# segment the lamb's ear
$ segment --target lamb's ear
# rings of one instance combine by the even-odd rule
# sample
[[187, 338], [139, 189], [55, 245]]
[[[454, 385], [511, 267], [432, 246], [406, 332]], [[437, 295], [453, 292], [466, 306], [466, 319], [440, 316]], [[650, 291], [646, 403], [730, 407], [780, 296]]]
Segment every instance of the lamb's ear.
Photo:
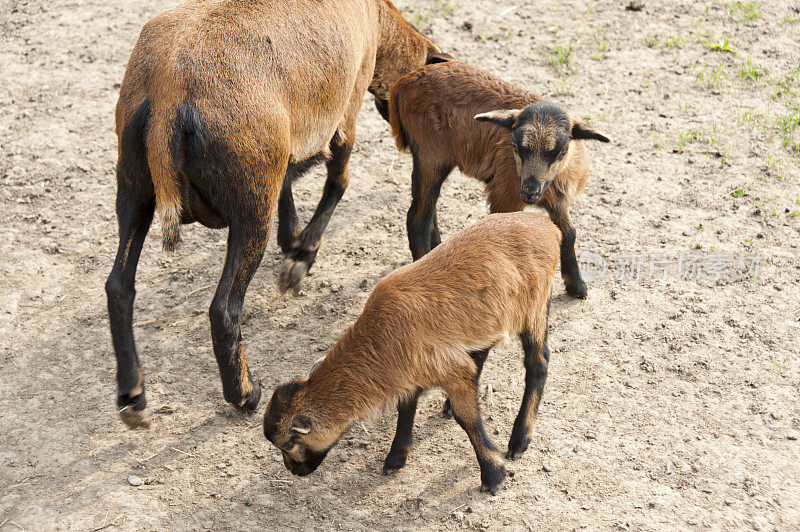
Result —
[[508, 110], [497, 110], [485, 113], [482, 113], [474, 116], [474, 119], [484, 122], [489, 122], [508, 129], [512, 128], [522, 111], [521, 109], [512, 109]]
[[326, 357], [324, 356], [316, 360], [312, 366], [309, 371], [309, 378], [319, 366]]
[[441, 52], [432, 52], [434, 51], [428, 53], [425, 64], [428, 65], [453, 61], [457, 60], [456, 58], [447, 53]]
[[611, 142], [610, 138], [591, 127], [587, 123], [574, 120], [571, 120], [572, 125], [571, 134], [571, 138], [583, 140], [595, 140], [603, 142]]
[[307, 434], [311, 432], [311, 420], [307, 417], [303, 415], [296, 415], [292, 421], [291, 427], [291, 431], [299, 434], [303, 435]]

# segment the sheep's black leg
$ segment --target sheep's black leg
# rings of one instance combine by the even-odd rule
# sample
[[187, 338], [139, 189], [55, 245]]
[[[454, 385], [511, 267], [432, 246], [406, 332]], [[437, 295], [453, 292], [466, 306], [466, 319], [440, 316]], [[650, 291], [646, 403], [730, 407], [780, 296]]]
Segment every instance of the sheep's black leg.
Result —
[[455, 419], [468, 435], [475, 450], [481, 471], [482, 491], [496, 494], [499, 487], [506, 475], [504, 460], [486, 432], [478, 403], [477, 392], [476, 372], [474, 368], [465, 368], [461, 375], [456, 375], [443, 386], [451, 402]]
[[431, 167], [422, 160], [412, 148], [413, 163], [412, 178], [412, 203], [407, 215], [407, 227], [410, 249], [414, 261], [427, 254], [434, 247], [440, 243], [436, 214], [436, 206], [443, 182], [452, 170], [452, 166], [438, 167]]
[[434, 209], [433, 220], [433, 229], [431, 233], [430, 246], [431, 250], [438, 246], [441, 242], [440, 232], [439, 231], [437, 214]]
[[105, 286], [107, 294], [108, 309], [112, 340], [117, 361], [117, 377], [118, 397], [117, 402], [121, 419], [131, 428], [149, 426], [144, 414], [146, 403], [143, 376], [136, 351], [133, 333], [133, 306], [135, 295], [135, 281], [136, 269], [144, 241], [152, 221], [155, 207], [155, 196], [146, 199], [130, 190], [120, 188], [117, 193], [116, 208], [119, 227], [119, 246], [113, 267]]
[[349, 160], [352, 150], [355, 132], [354, 127], [353, 130], [341, 136], [338, 132], [330, 142], [331, 157], [327, 162], [327, 176], [322, 197], [309, 223], [297, 237], [287, 254], [279, 274], [279, 287], [282, 292], [289, 290], [298, 291], [301, 282], [313, 264], [320, 246], [322, 237], [333, 213], [344, 193], [349, 183]]
[[580, 270], [578, 265], [575, 251], [576, 231], [571, 221], [568, 209], [565, 203], [556, 205], [544, 205], [552, 220], [558, 227], [562, 234], [562, 241], [560, 251], [561, 273], [565, 283], [567, 293], [572, 296], [584, 300], [587, 296], [587, 287], [581, 276]]
[[251, 412], [255, 410], [259, 402], [261, 393], [258, 385], [253, 382], [241, 343], [240, 317], [247, 288], [261, 261], [268, 240], [271, 221], [271, 208], [265, 211], [270, 213], [266, 220], [253, 219], [246, 226], [240, 222], [231, 223], [229, 231], [227, 255], [221, 278], [209, 311], [213, 346], [222, 381], [225, 400], [244, 411]]
[[[479, 381], [484, 364], [489, 354], [490, 348], [487, 349], [469, 352], [470, 356], [475, 362], [477, 368], [477, 372], [475, 376], [475, 380], [476, 386]], [[453, 416], [451, 404], [449, 398], [444, 401], [442, 416], [450, 420]]]
[[276, 236], [278, 245], [284, 253], [288, 253], [291, 249], [296, 239], [299, 235], [299, 222], [293, 198], [292, 185], [294, 178], [288, 172], [283, 182], [278, 207], [278, 227]]
[[515, 459], [525, 451], [529, 446], [547, 376], [549, 359], [549, 350], [547, 344], [546, 324], [544, 332], [537, 340], [530, 332], [525, 332], [520, 335], [524, 352], [524, 362], [526, 373], [524, 394], [520, 410], [514, 424], [506, 455], [506, 458]]
[[414, 395], [398, 404], [398, 416], [396, 432], [389, 452], [385, 459], [383, 470], [385, 474], [403, 468], [406, 464], [407, 458], [411, 451], [413, 438], [413, 425], [418, 401], [419, 393], [415, 393]]

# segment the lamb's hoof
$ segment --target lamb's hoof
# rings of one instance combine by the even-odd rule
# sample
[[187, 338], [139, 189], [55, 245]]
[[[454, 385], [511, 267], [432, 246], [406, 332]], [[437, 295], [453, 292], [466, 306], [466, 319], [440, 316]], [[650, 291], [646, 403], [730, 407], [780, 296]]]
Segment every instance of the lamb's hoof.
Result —
[[453, 419], [454, 416], [449, 398], [444, 402], [442, 412], [442, 417], [446, 419]]
[[572, 297], [579, 299], [585, 300], [587, 297], [587, 287], [584, 281], [579, 279], [575, 281], [570, 281], [566, 282], [566, 290], [568, 294]]
[[501, 467], [485, 473], [481, 471], [482, 483], [480, 491], [483, 493], [488, 493], [495, 496], [506, 477], [506, 472], [504, 466]]
[[532, 439], [526, 437], [522, 440], [517, 442], [509, 442], [509, 446], [505, 456], [507, 459], [514, 460], [522, 455], [528, 448]]
[[384, 462], [383, 469], [383, 474], [388, 475], [394, 473], [403, 468], [404, 468], [407, 462], [408, 452], [401, 454], [390, 453], [386, 457]]
[[280, 268], [278, 276], [278, 287], [281, 293], [285, 293], [291, 289], [296, 296], [299, 291], [301, 282], [307, 274], [310, 266], [305, 262], [287, 257], [283, 262]]
[[257, 410], [261, 397], [261, 392], [260, 387], [257, 383], [252, 383], [253, 388], [240, 404], [235, 406], [238, 410], [246, 414], [252, 414]]
[[146, 401], [144, 393], [137, 396], [131, 397], [127, 395], [120, 395], [117, 400], [118, 408], [118, 413], [120, 418], [127, 427], [131, 429], [136, 429], [138, 428], [145, 429], [149, 428], [150, 424], [148, 417], [145, 410], [146, 406]]

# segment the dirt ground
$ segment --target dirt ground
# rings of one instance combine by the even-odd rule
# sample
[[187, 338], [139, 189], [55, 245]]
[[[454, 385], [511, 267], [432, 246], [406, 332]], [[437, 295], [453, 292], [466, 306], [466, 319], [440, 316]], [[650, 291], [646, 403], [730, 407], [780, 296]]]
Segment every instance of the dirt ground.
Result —
[[[103, 288], [116, 248], [113, 110], [125, 64], [143, 23], [175, 1], [4, 1], [0, 7], [0, 529], [435, 529], [800, 529], [800, 215], [800, 95], [800, 4], [794, 2], [711, 2], [647, 1], [642, 11], [624, 9], [629, 2], [415, 0], [398, 4], [407, 17], [446, 51], [555, 100], [615, 138], [613, 145], [589, 144], [593, 177], [574, 209], [579, 249], [607, 260], [607, 274], [590, 283], [587, 301], [568, 299], [558, 279], [552, 309], [550, 374], [532, 447], [508, 468], [514, 473], [497, 497], [482, 495], [476, 458], [462, 429], [439, 416], [443, 395], [433, 391], [420, 401], [415, 449], [405, 470], [386, 478], [380, 471], [396, 422], [392, 415], [351, 428], [315, 474], [292, 478], [261, 433], [261, 413], [247, 418], [225, 405], [210, 342], [207, 308], [223, 263], [226, 232], [185, 226], [183, 247], [174, 255], [164, 255], [154, 226], [139, 265], [134, 329], [147, 380], [152, 426], [148, 431], [127, 431], [115, 414], [114, 365]], [[390, 134], [368, 97], [360, 117], [351, 184], [330, 224], [318, 261], [298, 297], [279, 297], [274, 279], [280, 256], [274, 241], [248, 293], [242, 326], [251, 369], [268, 394], [279, 382], [302, 375], [354, 320], [379, 277], [410, 260], [404, 228], [410, 197], [410, 157], [396, 153]], [[492, 352], [483, 377], [482, 397], [489, 432], [501, 448], [507, 441], [524, 386], [520, 346], [515, 341]], [[742, 254], [760, 257], [759, 270], [717, 280], [689, 275], [646, 275], [650, 259], [665, 254], [674, 262], [688, 253], [707, 261]], [[478, 183], [455, 173], [445, 185], [438, 213], [444, 238], [487, 213]], [[318, 169], [295, 188], [301, 215], [308, 218], [321, 193], [322, 175]], [[645, 261], [640, 277], [615, 274], [632, 256]]]

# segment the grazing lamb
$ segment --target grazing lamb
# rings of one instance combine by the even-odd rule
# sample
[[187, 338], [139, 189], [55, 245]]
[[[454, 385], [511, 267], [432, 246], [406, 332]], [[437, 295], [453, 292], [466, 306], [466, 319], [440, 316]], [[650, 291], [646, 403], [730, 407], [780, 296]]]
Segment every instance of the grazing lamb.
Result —
[[440, 243], [436, 207], [442, 184], [456, 166], [466, 175], [482, 180], [491, 213], [521, 211], [528, 205], [537, 204], [545, 209], [562, 232], [561, 269], [568, 294], [585, 299], [587, 291], [577, 263], [574, 247], [576, 233], [568, 211], [588, 180], [588, 166], [581, 138], [609, 142], [608, 138], [584, 123], [571, 119], [561, 107], [476, 68], [460, 62], [448, 62], [424, 67], [401, 78], [393, 88], [389, 102], [390, 122], [399, 150], [411, 152], [413, 158], [412, 201], [407, 218], [409, 245], [415, 261]]
[[447, 392], [456, 420], [469, 436], [481, 469], [482, 490], [495, 493], [505, 477], [504, 459], [485, 432], [477, 398], [478, 380], [490, 348], [512, 335], [518, 335], [522, 342], [526, 375], [523, 400], [511, 434], [506, 457], [514, 459], [528, 448], [546, 378], [548, 362], [547, 327], [550, 294], [558, 259], [561, 236], [556, 227], [543, 215], [523, 212], [491, 215], [458, 233], [419, 260], [390, 273], [377, 284], [360, 317], [307, 377], [276, 388], [264, 417], [264, 436], [281, 450], [286, 467], [295, 475], [306, 475], [314, 471], [351, 422], [374, 415], [396, 404], [399, 414], [394, 441], [384, 463], [385, 473], [404, 467], [411, 448], [413, 422], [419, 395], [425, 390], [436, 386]]
[[[146, 426], [144, 381], [136, 350], [132, 327], [136, 266], [155, 211], [162, 219], [164, 248], [173, 249], [179, 241], [179, 225], [196, 221], [210, 228], [228, 227], [227, 258], [209, 311], [214, 352], [220, 371], [225, 399], [245, 412], [255, 411], [262, 393], [252, 379], [241, 344], [240, 316], [247, 288], [261, 261], [282, 189], [284, 226], [277, 239], [287, 256], [280, 278], [281, 289], [296, 288], [314, 261], [325, 226], [348, 183], [348, 161], [355, 137], [357, 115], [366, 90], [375, 95], [377, 105], [385, 114], [391, 87], [400, 77], [428, 63], [449, 58], [408, 23], [388, 0], [265, 0], [257, 2], [189, 0], [146, 23], [129, 60], [116, 110], [116, 129], [119, 144], [116, 207], [119, 229], [119, 249], [106, 285], [111, 332], [117, 363], [118, 408], [123, 421], [131, 427]], [[327, 158], [328, 175], [321, 202], [305, 231], [297, 231], [290, 187], [292, 181], [317, 162]]]

